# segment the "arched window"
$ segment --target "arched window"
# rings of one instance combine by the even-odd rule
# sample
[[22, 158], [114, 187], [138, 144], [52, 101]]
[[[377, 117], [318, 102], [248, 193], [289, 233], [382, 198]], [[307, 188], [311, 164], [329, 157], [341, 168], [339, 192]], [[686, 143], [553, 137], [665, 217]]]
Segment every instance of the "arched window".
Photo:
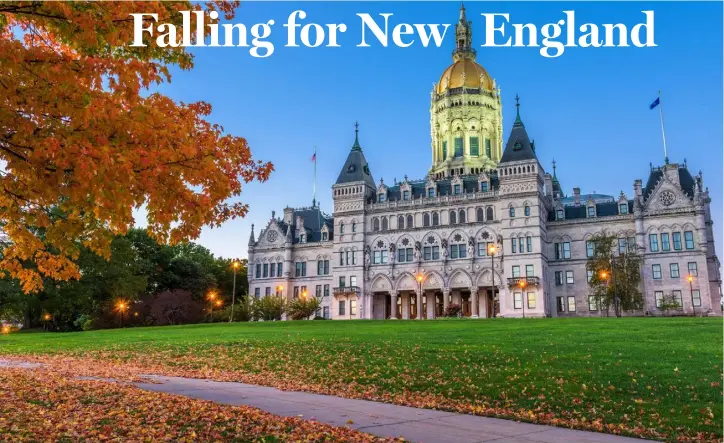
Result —
[[411, 215], [407, 215], [407, 219], [406, 221], [407, 225], [407, 229], [411, 229], [414, 228], [414, 223], [413, 216]]
[[526, 216], [530, 216], [530, 206], [526, 205], [525, 204], [524, 211], [524, 215]]
[[456, 212], [451, 210], [449, 214], [450, 220], [449, 224], [450, 223], [452, 225], [457, 223], [456, 218]]
[[488, 206], [486, 209], [486, 220], [490, 221], [493, 220], [494, 220], [494, 211], [492, 206]]
[[400, 229], [404, 229], [404, 216], [401, 215], [397, 217], [397, 228]]
[[388, 219], [385, 217], [383, 217], [382, 220], [382, 231], [387, 231], [388, 229]]
[[432, 215], [432, 226], [438, 226], [439, 224], [439, 216], [437, 212], [434, 212]]
[[424, 213], [423, 216], [423, 226], [425, 227], [429, 227], [430, 225], [430, 217], [429, 213]]
[[356, 222], [353, 222], [352, 225], [352, 232], [356, 232], [357, 230], [356, 226], [357, 226]]
[[373, 218], [373, 230], [374, 232], [378, 232], [380, 229], [380, 222], [378, 218]]
[[511, 206], [509, 209], [509, 216], [510, 218], [514, 218], [515, 216], [515, 208]]
[[345, 226], [343, 222], [341, 222], [340, 225], [340, 234], [344, 234], [344, 228]]
[[462, 210], [459, 210], [459, 223], [466, 223], [466, 213], [464, 209], [460, 209]]
[[477, 208], [476, 213], [476, 221], [479, 222], [483, 222], [484, 220], [484, 212], [483, 208]]

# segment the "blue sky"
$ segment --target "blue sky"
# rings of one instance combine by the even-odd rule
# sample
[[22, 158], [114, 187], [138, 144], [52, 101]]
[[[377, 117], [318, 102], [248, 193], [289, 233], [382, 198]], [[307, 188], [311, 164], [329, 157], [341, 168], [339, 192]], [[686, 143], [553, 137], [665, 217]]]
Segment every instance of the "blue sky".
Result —
[[[671, 162], [687, 160], [692, 173], [702, 170], [711, 194], [719, 254], [722, 249], [722, 3], [624, 2], [587, 3], [555, 2], [466, 2], [468, 19], [473, 21], [473, 39], [480, 62], [501, 86], [505, 139], [515, 118], [515, 93], [521, 96], [521, 115], [530, 136], [535, 139], [540, 162], [550, 172], [552, 158], [558, 162], [557, 174], [567, 195], [577, 185], [583, 191], [617, 195], [622, 189], [630, 198], [634, 179], [648, 179], [649, 163], [664, 164], [659, 113], [648, 108], [660, 88], [664, 106], [667, 143]], [[285, 206], [310, 206], [312, 198], [312, 153], [316, 145], [318, 155], [317, 198], [323, 210], [332, 212], [331, 189], [354, 140], [354, 121], [360, 122], [360, 141], [375, 179], [423, 178], [431, 163], [429, 119], [429, 90], [449, 63], [454, 45], [452, 27], [441, 47], [358, 47], [361, 25], [356, 13], [393, 13], [389, 23], [456, 23], [460, 4], [455, 2], [243, 2], [233, 22], [249, 24], [275, 19], [271, 37], [276, 52], [268, 58], [252, 58], [248, 48], [194, 48], [195, 68], [191, 71], [173, 71], [173, 81], [159, 90], [179, 101], [205, 100], [213, 106], [211, 120], [224, 126], [228, 132], [246, 137], [256, 158], [272, 161], [276, 169], [267, 183], [246, 185], [240, 200], [250, 204], [248, 218], [231, 221], [216, 229], [205, 229], [198, 241], [221, 257], [245, 257], [251, 224], [255, 223], [257, 235], [275, 209], [279, 216]], [[512, 23], [533, 23], [539, 26], [562, 19], [564, 10], [576, 10], [577, 22], [637, 24], [644, 19], [642, 10], [655, 10], [655, 48], [567, 48], [559, 58], [542, 58], [538, 48], [483, 48], [483, 13], [509, 12]], [[349, 29], [339, 37], [340, 48], [285, 48], [287, 30], [281, 26], [292, 11], [301, 9], [308, 13], [303, 23], [346, 23]]]

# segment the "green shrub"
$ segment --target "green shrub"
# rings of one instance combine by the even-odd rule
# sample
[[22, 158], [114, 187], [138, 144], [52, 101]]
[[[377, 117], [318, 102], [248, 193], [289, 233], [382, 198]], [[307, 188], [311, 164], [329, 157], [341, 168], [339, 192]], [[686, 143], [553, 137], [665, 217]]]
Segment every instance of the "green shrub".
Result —
[[316, 297], [308, 297], [304, 298], [297, 298], [289, 302], [287, 310], [289, 318], [293, 320], [303, 320], [308, 319], [318, 311], [321, 305], [321, 301]]

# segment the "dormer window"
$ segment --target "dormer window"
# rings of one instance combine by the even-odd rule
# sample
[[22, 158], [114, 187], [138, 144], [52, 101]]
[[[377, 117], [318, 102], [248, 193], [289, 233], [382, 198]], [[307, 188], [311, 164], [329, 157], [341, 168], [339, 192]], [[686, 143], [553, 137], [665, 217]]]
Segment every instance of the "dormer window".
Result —
[[385, 202], [386, 200], [386, 195], [381, 193], [382, 194], [378, 194], [378, 202]]
[[328, 241], [328, 233], [326, 232], [322, 232], [322, 241]]
[[305, 243], [306, 241], [306, 235], [304, 234], [300, 234], [299, 241], [300, 239], [300, 243]]
[[454, 195], [460, 195], [461, 193], [461, 185], [459, 184], [455, 184], [454, 187]]
[[624, 215], [628, 214], [628, 203], [620, 203], [619, 206], [619, 211], [620, 215]]
[[428, 188], [427, 196], [430, 198], [435, 197], [435, 189], [433, 188]]
[[558, 220], [562, 220], [565, 218], [564, 215], [564, 210], [562, 209], [558, 209], [556, 212], [556, 219]]
[[587, 216], [590, 217], [595, 217], [596, 215], [596, 210], [595, 206], [588, 206], [587, 209]]
[[410, 200], [410, 192], [409, 190], [405, 190], [404, 192], [403, 190], [403, 200], [407, 201]]
[[480, 185], [481, 185], [481, 192], [488, 192], [489, 190], [489, 183], [486, 181], [482, 181]]

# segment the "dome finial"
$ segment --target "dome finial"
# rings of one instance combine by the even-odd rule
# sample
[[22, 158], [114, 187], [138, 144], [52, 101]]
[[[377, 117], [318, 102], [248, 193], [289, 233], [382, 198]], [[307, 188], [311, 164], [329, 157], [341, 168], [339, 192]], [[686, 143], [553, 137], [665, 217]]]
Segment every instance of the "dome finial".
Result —
[[464, 23], [466, 22], [466, 12], [464, 4], [464, 2], [461, 2], [460, 15], [460, 21]]
[[552, 161], [553, 175], [553, 177], [556, 177], [556, 162], [554, 158]]

